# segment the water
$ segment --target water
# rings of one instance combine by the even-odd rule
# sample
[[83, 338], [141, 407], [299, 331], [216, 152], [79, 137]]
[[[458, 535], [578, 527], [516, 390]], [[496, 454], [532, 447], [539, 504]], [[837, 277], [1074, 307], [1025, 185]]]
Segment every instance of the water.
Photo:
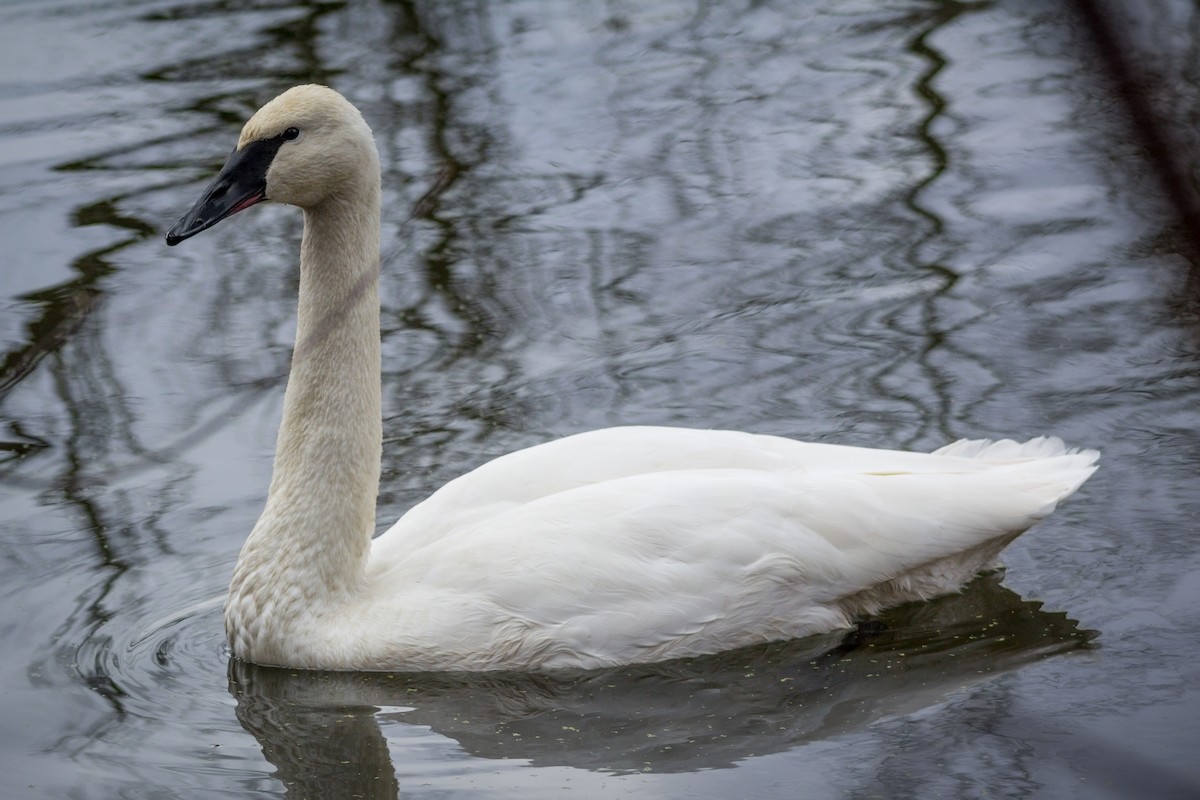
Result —
[[[607, 797], [1188, 797], [1200, 792], [1199, 572], [1200, 350], [1193, 255], [1080, 25], [1043, 4], [829, 3], [88, 2], [0, 3], [0, 337], [0, 588], [1, 784], [4, 797], [456, 796]], [[897, 610], [851, 637], [831, 636], [668, 665], [568, 676], [311, 675], [228, 663], [218, 606], [238, 549], [264, 499], [293, 331], [299, 216], [287, 208], [260, 207], [172, 250], [161, 239], [223, 160], [244, 118], [283, 87], [309, 79], [333, 84], [361, 107], [378, 135], [385, 168], [385, 456], [381, 527], [440, 484], [490, 457], [561, 434], [622, 422], [739, 428], [844, 443], [929, 449], [957, 437], [1053, 434], [1104, 451], [1101, 471], [1059, 512], [1009, 549], [1007, 575], [978, 581], [962, 596]]]

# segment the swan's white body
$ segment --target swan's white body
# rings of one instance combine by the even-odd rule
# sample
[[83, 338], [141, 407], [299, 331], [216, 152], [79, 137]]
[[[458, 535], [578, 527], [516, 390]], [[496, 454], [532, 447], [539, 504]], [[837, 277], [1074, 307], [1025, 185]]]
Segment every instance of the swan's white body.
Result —
[[[815, 444], [747, 433], [651, 427], [616, 428], [580, 434], [501, 457], [450, 483], [372, 541], [381, 442], [378, 308], [379, 168], [371, 134], [358, 112], [331, 89], [298, 86], [265, 106], [246, 124], [239, 149], [288, 129], [302, 132], [280, 146], [266, 174], [265, 197], [305, 208], [297, 342], [267, 506], [241, 553], [226, 604], [226, 629], [236, 656], [259, 663], [311, 668], [377, 670], [454, 670], [582, 668], [661, 660], [835, 630], [883, 607], [957, 591], [1016, 537], [1069, 495], [1095, 470], [1095, 451], [1071, 452], [1058, 439], [955, 443], [930, 455]], [[194, 214], [192, 234], [216, 221]]]

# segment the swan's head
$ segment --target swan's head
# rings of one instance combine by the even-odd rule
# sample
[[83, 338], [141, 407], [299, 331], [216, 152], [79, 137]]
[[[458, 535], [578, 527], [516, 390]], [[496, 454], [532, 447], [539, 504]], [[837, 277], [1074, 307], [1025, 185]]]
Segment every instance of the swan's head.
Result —
[[174, 245], [261, 201], [282, 202], [307, 209], [317, 207], [333, 196], [352, 197], [357, 192], [379, 188], [379, 162], [372, 132], [359, 111], [336, 91], [316, 84], [291, 88], [262, 107], [244, 126], [236, 148], [197, 202], [166, 235], [167, 245]]

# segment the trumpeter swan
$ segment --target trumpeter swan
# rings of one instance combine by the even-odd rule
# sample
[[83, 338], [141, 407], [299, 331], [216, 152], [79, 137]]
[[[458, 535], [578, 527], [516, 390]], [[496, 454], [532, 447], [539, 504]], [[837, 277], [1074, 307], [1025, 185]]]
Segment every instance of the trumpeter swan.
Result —
[[372, 132], [357, 109], [330, 88], [311, 85], [291, 88], [251, 116], [223, 170], [166, 238], [171, 246], [258, 202], [294, 204], [304, 210], [297, 335], [267, 502], [237, 561], [224, 611], [227, 636], [236, 657], [262, 664], [304, 668], [371, 670], [455, 670], [589, 668], [689, 656], [834, 630], [883, 607], [957, 591], [1016, 537], [1073, 492], [1094, 471], [1098, 452], [1068, 450], [1060, 440], [956, 442], [930, 454], [804, 443], [742, 432], [625, 426], [579, 434], [503, 456], [449, 483], [372, 540], [381, 458], [379, 275], [381, 172]]

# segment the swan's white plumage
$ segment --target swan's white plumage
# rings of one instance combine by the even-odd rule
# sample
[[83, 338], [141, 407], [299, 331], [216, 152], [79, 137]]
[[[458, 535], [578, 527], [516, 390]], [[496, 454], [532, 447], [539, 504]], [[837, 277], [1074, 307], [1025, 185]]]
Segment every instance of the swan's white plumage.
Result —
[[1047, 514], [1093, 472], [1098, 453], [1072, 451], [1052, 437], [1025, 442], [956, 442], [930, 455], [809, 443], [739, 432], [637, 426], [589, 432], [503, 456], [446, 485], [373, 541], [369, 538], [380, 464], [377, 260], [380, 170], [369, 130], [356, 110], [330, 89], [298, 86], [271, 102], [248, 122], [238, 148], [296, 125], [302, 132], [294, 147], [282, 146], [266, 176], [266, 196], [305, 208], [297, 345], [267, 507], [241, 553], [226, 606], [226, 626], [235, 655], [260, 663], [331, 669], [531, 669], [598, 666], [660, 660], [834, 630], [884, 606], [957, 591], [1017, 535]]
[[[589, 432], [507, 455], [452, 482], [414, 509], [374, 543], [367, 575], [384, 587], [406, 586], [408, 602], [427, 591], [452, 593], [464, 619], [481, 612], [481, 632], [497, 621], [531, 632], [505, 643], [486, 640], [474, 649], [485, 652], [500, 645], [517, 667], [588, 666], [654, 660], [821, 632], [848, 625], [852, 614], [956, 590], [991, 561], [1001, 546], [1049, 512], [1093, 471], [1094, 453], [1070, 453], [1058, 440], [1031, 441], [1032, 460], [1016, 443], [972, 444], [980, 459], [810, 444], [737, 432], [633, 427]], [[423, 648], [446, 638], [433, 636]]]

